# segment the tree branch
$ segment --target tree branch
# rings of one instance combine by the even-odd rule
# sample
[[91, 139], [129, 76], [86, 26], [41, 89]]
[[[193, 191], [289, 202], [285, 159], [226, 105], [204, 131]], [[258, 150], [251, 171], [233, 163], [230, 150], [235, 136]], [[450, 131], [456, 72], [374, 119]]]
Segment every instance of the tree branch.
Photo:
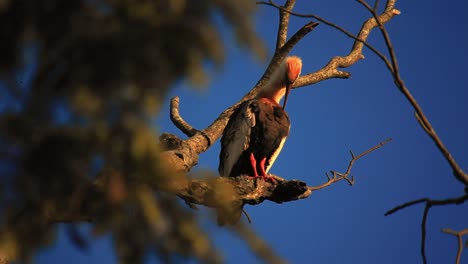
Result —
[[[187, 172], [198, 163], [198, 155], [208, 149], [212, 142], [215, 142], [221, 135], [227, 123], [230, 116], [236, 107], [246, 100], [252, 99], [256, 95], [258, 90], [266, 84], [269, 79], [271, 74], [297, 43], [318, 25], [316, 22], [309, 22], [296, 32], [280, 49], [276, 51], [264, 73], [255, 86], [242, 98], [236, 103], [221, 113], [216, 120], [205, 129], [185, 140], [181, 141], [180, 148], [162, 154], [168, 160], [169, 166], [180, 172]], [[374, 18], [369, 18], [363, 25], [355, 41], [352, 49], [348, 55], [343, 57], [338, 56], [331, 59], [328, 64], [321, 69], [313, 73], [307, 74], [301, 77], [295, 82], [294, 87], [301, 87], [332, 78], [349, 78], [351, 74], [337, 69], [351, 66], [359, 60], [363, 58], [362, 51], [363, 45], [369, 46], [365, 42], [372, 29], [378, 25]], [[382, 23], [385, 23], [400, 12], [391, 6], [384, 13], [380, 15], [378, 20]], [[285, 7], [277, 6], [282, 11], [296, 15]], [[316, 16], [309, 16], [323, 22], [331, 23]]]
[[180, 97], [176, 96], [172, 98], [171, 97], [170, 110], [170, 118], [176, 127], [180, 129], [183, 133], [189, 137], [191, 137], [195, 135], [198, 131], [198, 130], [194, 128], [189, 124], [180, 116], [179, 111], [179, 98]]
[[345, 173], [334, 172], [335, 179], [330, 179], [324, 184], [317, 186], [309, 186], [304, 182], [297, 180], [287, 180], [275, 175], [270, 175], [276, 179], [274, 183], [244, 175], [233, 177], [220, 177], [216, 175], [212, 175], [203, 179], [192, 179], [184, 176], [180, 177], [173, 177], [173, 181], [161, 182], [154, 184], [141, 182], [133, 186], [128, 186], [120, 172], [110, 169], [103, 170], [94, 181], [82, 186], [75, 192], [70, 194], [70, 204], [66, 206], [52, 203], [44, 204], [40, 208], [27, 206], [17, 217], [22, 221], [34, 216], [35, 221], [45, 224], [59, 223], [94, 222], [105, 212], [110, 208], [119, 207], [132, 193], [134, 188], [168, 193], [179, 197], [189, 204], [198, 204], [217, 209], [229, 207], [242, 207], [246, 204], [256, 205], [268, 200], [279, 204], [307, 198], [315, 191], [322, 189], [343, 179], [350, 182], [349, 177], [353, 165], [357, 160], [388, 143], [391, 139], [388, 139], [356, 156], [352, 153], [352, 158]]
[[168, 161], [169, 166], [180, 172], [188, 172], [191, 168], [197, 164], [199, 154], [207, 150], [221, 135], [231, 115], [238, 105], [247, 100], [254, 98], [256, 95], [258, 90], [265, 85], [274, 69], [279, 66], [280, 62], [285, 58], [290, 51], [301, 39], [315, 28], [319, 24], [315, 22], [309, 22], [296, 32], [280, 50], [275, 53], [263, 75], [252, 90], [249, 91], [243, 98], [220, 114], [216, 120], [205, 129], [185, 140], [180, 141], [180, 147], [176, 150], [167, 151], [161, 155]]
[[[435, 130], [416, 100], [404, 83], [400, 75], [397, 57], [390, 38], [388, 32], [381, 21], [377, 20], [379, 28], [385, 41], [391, 60], [391, 66], [389, 66], [388, 60], [384, 60], [385, 63], [394, 77], [395, 84], [408, 100], [415, 110], [418, 121], [437, 146], [453, 170], [455, 178], [468, 187], [468, 176], [458, 164], [447, 148], [437, 134]], [[377, 17], [376, 11], [369, 6], [364, 0], [356, 0], [361, 4], [375, 17]], [[386, 10], [388, 10], [390, 5], [395, 1], [388, 1], [387, 4]]]
[[[350, 32], [334, 23], [314, 14], [301, 14], [294, 12], [288, 10], [278, 5], [270, 0], [269, 2], [265, 2], [261, 1], [256, 4], [262, 4], [272, 6], [290, 14], [298, 17], [309, 18], [313, 18], [320, 22], [338, 30], [343, 33], [347, 36], [355, 40], [352, 50], [359, 50], [360, 55], [358, 56], [352, 64], [363, 58], [362, 51], [362, 45], [365, 45], [367, 47], [383, 60], [387, 60], [387, 65], [391, 65], [390, 64], [384, 55], [371, 45], [366, 42], [367, 37], [371, 30], [377, 26], [374, 20], [370, 19], [365, 22], [357, 36], [354, 35]], [[400, 11], [394, 9], [394, 1], [388, 1], [386, 10], [378, 20], [383, 19], [381, 23], [385, 23], [389, 21], [393, 16], [400, 14]], [[300, 87], [304, 86], [318, 82], [311, 77], [310, 83], [304, 80], [299, 80], [295, 82], [295, 87]], [[349, 78], [350, 74], [338, 71], [334, 73], [335, 74], [326, 78]], [[389, 18], [385, 18], [384, 14], [392, 16]], [[327, 65], [331, 64], [329, 62]], [[352, 51], [349, 53], [352, 54]], [[349, 76], [345, 75], [348, 74]]]
[[423, 263], [427, 263], [427, 258], [425, 252], [426, 230], [426, 226], [427, 218], [429, 211], [432, 206], [441, 206], [453, 204], [458, 205], [464, 203], [468, 198], [468, 194], [464, 194], [463, 196], [441, 200], [434, 200], [427, 198], [423, 198], [404, 203], [386, 212], [385, 215], [386, 216], [390, 215], [398, 211], [406, 208], [416, 204], [425, 203], [424, 213], [421, 222], [421, 255], [423, 259]]
[[334, 176], [330, 177], [327, 172], [326, 174], [328, 181], [318, 186], [313, 187], [309, 187], [310, 190], [313, 191], [322, 189], [334, 183], [343, 180], [347, 180], [348, 184], [353, 185], [354, 183], [354, 177], [349, 178], [350, 173], [353, 166], [356, 161], [364, 156], [377, 149], [383, 146], [392, 140], [389, 138], [384, 141], [381, 142], [375, 146], [356, 156], [355, 156], [353, 152], [351, 150], [350, 153], [352, 158], [348, 165], [347, 169], [345, 173], [340, 173], [336, 171], [330, 171], [332, 175]]
[[[373, 15], [374, 19], [377, 23], [386, 45], [388, 52], [390, 56], [390, 60], [385, 56], [376, 53], [382, 60], [392, 75], [397, 88], [401, 91], [409, 102], [413, 107], [415, 111], [415, 117], [425, 132], [429, 135], [449, 164], [453, 171], [455, 178], [465, 185], [465, 194], [462, 196], [457, 198], [442, 200], [433, 200], [426, 198], [416, 200], [405, 203], [394, 208], [386, 213], [386, 216], [410, 206], [424, 202], [425, 206], [421, 224], [421, 254], [423, 259], [423, 263], [427, 263], [427, 258], [425, 252], [426, 228], [427, 217], [431, 207], [436, 205], [460, 204], [468, 200], [468, 194], [467, 190], [468, 182], [468, 176], [458, 164], [437, 134], [435, 130], [416, 100], [404, 83], [401, 77], [395, 50], [394, 49], [389, 35], [381, 20], [379, 20], [377, 12], [378, 2], [376, 1], [373, 8], [364, 0], [355, 0], [363, 6]], [[392, 10], [396, 0], [388, 0], [386, 6], [385, 12]], [[461, 250], [459, 249], [458, 253], [461, 254]]]
[[[290, 13], [282, 9], [279, 9], [279, 24], [275, 51], [277, 51], [283, 47], [286, 42], [287, 38], [288, 29]], [[284, 6], [283, 5], [284, 9], [291, 11], [293, 8], [295, 4], [295, 0], [287, 0]]]
[[335, 78], [350, 78], [350, 73], [338, 70], [340, 68], [347, 68], [364, 58], [362, 51], [364, 45], [384, 60], [385, 56], [372, 46], [366, 42], [367, 39], [372, 29], [378, 26], [378, 22], [382, 24], [388, 22], [396, 15], [401, 13], [395, 9], [390, 9], [376, 18], [371, 18], [364, 22], [357, 36], [353, 35], [344, 29], [328, 21], [324, 22], [322, 18], [312, 15], [313, 16], [320, 21], [344, 33], [355, 40], [351, 51], [345, 56], [338, 56], [333, 58], [321, 69], [313, 73], [302, 76], [295, 82], [294, 87], [301, 87], [316, 83], [326, 79]]
[[456, 236], [458, 241], [458, 247], [456, 259], [456, 264], [459, 264], [461, 260], [461, 257], [463, 249], [463, 236], [467, 234], [468, 234], [468, 229], [466, 229], [459, 231], [458, 232], [448, 228], [444, 228], [443, 230], [442, 228], [442, 232]]

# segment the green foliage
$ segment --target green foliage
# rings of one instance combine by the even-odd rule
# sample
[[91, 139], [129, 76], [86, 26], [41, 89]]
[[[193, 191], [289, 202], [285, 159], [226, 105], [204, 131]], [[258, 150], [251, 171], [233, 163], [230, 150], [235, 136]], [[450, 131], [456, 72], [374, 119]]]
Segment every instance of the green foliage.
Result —
[[[160, 152], [156, 133], [149, 124], [149, 118], [159, 112], [161, 103], [176, 80], [188, 78], [194, 84], [203, 84], [207, 77], [202, 65], [208, 62], [220, 66], [223, 62], [223, 45], [220, 31], [224, 29], [215, 18], [222, 17], [241, 45], [261, 56], [262, 46], [252, 29], [252, 17], [255, 6], [255, 1], [207, 0], [192, 1], [186, 0], [79, 0], [73, 1], [51, 0], [0, 0], [0, 59], [1, 94], [8, 95], [0, 100], [0, 165], [3, 169], [0, 184], [0, 255], [29, 260], [34, 251], [55, 239], [54, 221], [92, 220], [95, 235], [111, 233], [115, 243], [116, 254], [123, 263], [139, 263], [149, 250], [167, 262], [175, 256], [186, 256], [209, 262], [218, 262], [220, 258], [193, 214], [174, 197], [155, 194], [148, 189], [147, 185], [163, 185], [168, 181], [183, 177], [170, 174], [159, 157]], [[71, 225], [70, 236], [80, 248], [86, 243]], [[96, 174], [103, 168], [112, 168], [111, 172], [95, 183]], [[59, 122], [54, 117], [59, 107], [66, 115], [66, 119]], [[96, 187], [94, 193], [82, 193], [90, 186]], [[93, 197], [79, 204], [73, 204], [83, 197]]]

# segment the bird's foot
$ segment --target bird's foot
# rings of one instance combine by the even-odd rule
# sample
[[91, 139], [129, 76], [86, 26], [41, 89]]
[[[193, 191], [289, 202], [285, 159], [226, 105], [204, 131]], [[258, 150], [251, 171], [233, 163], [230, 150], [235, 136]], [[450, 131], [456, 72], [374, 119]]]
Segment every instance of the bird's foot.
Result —
[[266, 157], [264, 157], [260, 162], [260, 171], [262, 175], [263, 180], [270, 182], [274, 184], [276, 183], [276, 180], [271, 176], [267, 173], [265, 169]]
[[267, 174], [267, 175], [262, 176], [256, 175], [258, 176], [248, 176], [249, 178], [254, 179], [263, 179], [265, 181], [270, 182], [274, 184], [276, 184], [276, 182], [275, 178]]
[[267, 174], [263, 176], [261, 176], [262, 179], [268, 182], [270, 182], [274, 184], [276, 184], [276, 182], [275, 178]]

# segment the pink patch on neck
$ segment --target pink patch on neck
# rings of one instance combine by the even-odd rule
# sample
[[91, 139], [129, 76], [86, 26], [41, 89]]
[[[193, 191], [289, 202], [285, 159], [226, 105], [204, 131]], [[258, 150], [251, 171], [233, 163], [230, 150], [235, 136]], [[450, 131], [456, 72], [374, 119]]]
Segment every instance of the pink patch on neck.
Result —
[[287, 68], [287, 76], [289, 80], [291, 83], [295, 81], [299, 76], [301, 72], [302, 66], [302, 62], [300, 58], [295, 56], [291, 57], [288, 57], [286, 62]]

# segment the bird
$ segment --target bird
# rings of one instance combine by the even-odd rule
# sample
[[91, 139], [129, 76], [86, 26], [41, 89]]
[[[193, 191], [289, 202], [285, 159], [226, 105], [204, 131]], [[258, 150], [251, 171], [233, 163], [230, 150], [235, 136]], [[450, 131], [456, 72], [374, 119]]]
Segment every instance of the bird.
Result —
[[[302, 66], [302, 60], [296, 56], [289, 56], [284, 59], [273, 73], [269, 81], [260, 90], [255, 98], [245, 101], [236, 108], [230, 118], [223, 132], [221, 143], [220, 160], [218, 170], [220, 176], [231, 177], [246, 175], [256, 178], [260, 178], [273, 183], [276, 181], [268, 173], [282, 149], [290, 130], [290, 121], [288, 115], [285, 111], [287, 100], [293, 84], [298, 78], [301, 72]], [[283, 106], [280, 105], [280, 100], [284, 97]]]
[[[289, 56], [284, 59], [273, 73], [269, 81], [261, 88], [256, 97], [240, 104], [233, 112], [223, 132], [221, 143], [220, 160], [218, 170], [220, 176], [229, 177], [234, 177], [242, 175], [247, 175], [253, 178], [259, 178], [272, 183], [277, 182], [268, 173], [283, 147], [290, 130], [290, 121], [285, 109], [288, 97], [293, 84], [299, 77], [302, 67], [302, 60], [296, 56]], [[218, 216], [217, 221], [220, 226], [227, 224], [232, 225], [236, 224], [239, 220], [243, 211], [243, 204], [227, 204], [218, 208]], [[280, 100], [284, 97], [283, 106], [280, 105]]]

